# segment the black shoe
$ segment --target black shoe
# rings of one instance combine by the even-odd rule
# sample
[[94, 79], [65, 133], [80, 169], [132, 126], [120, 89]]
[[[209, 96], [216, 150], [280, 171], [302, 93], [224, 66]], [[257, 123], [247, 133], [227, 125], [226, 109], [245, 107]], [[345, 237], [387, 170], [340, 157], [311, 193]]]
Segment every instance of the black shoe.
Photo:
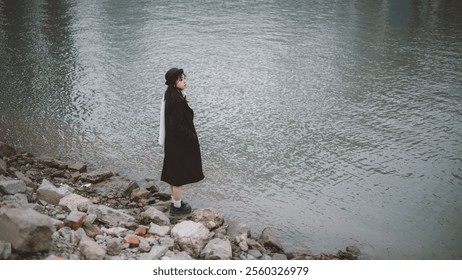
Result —
[[181, 201], [181, 207], [177, 208], [176, 206], [175, 208], [173, 203], [171, 203], [170, 208], [170, 212], [169, 212], [171, 216], [178, 216], [190, 214], [192, 211], [192, 209], [190, 205], [186, 202]]

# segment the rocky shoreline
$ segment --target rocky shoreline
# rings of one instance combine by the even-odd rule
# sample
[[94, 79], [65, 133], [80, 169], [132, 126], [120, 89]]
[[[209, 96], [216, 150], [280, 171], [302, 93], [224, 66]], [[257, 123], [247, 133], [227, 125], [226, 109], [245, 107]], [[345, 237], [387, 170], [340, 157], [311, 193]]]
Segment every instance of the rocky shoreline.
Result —
[[79, 162], [66, 163], [56, 159], [38, 158], [27, 152], [18, 152], [7, 144], [0, 142], [0, 260], [35, 260], [39, 259], [100, 260], [184, 260], [192, 259], [203, 260], [323, 260], [338, 259], [355, 260], [360, 259], [360, 251], [354, 246], [349, 246], [335, 254], [325, 253], [314, 255], [306, 246], [286, 253], [278, 238], [268, 226], [256, 237], [248, 226], [240, 221], [226, 220], [218, 209], [210, 208], [193, 209], [192, 215], [179, 218], [169, 216], [170, 195], [162, 192], [152, 179], [137, 182], [108, 170], [96, 170], [89, 172], [85, 163]]

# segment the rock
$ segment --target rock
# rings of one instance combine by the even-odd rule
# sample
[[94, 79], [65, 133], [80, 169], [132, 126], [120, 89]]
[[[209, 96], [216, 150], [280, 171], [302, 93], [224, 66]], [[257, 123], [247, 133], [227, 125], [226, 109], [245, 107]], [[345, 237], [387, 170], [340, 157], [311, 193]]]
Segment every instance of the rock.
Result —
[[58, 205], [63, 206], [64, 206], [71, 211], [80, 211], [85, 212], [88, 210], [88, 206], [93, 203], [87, 198], [86, 198], [74, 193], [71, 193], [60, 199]]
[[16, 202], [21, 205], [26, 205], [28, 204], [28, 200], [27, 195], [20, 193], [16, 193], [18, 194], [10, 195], [5, 195], [3, 198], [4, 201], [9, 201]]
[[[119, 176], [113, 176], [93, 185], [93, 189], [95, 190], [96, 195], [107, 198], [128, 198], [131, 192], [127, 196], [125, 193], [129, 186], [130, 182], [127, 178]], [[106, 176], [108, 176], [113, 173], [108, 170]], [[91, 176], [87, 174], [81, 178]], [[99, 181], [103, 179], [98, 179]], [[104, 177], [104, 173], [102, 176]], [[96, 181], [98, 180], [94, 180], [92, 181]]]
[[97, 205], [91, 204], [86, 214], [94, 214], [97, 216], [97, 220], [109, 226], [132, 227], [136, 225], [134, 217], [123, 212], [104, 205]]
[[178, 252], [174, 254], [171, 258], [171, 260], [192, 260], [192, 257], [185, 252], [183, 251], [179, 252]]
[[156, 182], [150, 181], [147, 180], [147, 184], [148, 184], [146, 188], [148, 190], [152, 193], [156, 193], [160, 191], [160, 187], [159, 186], [154, 183]]
[[262, 257], [263, 256], [261, 252], [259, 250], [251, 249], [248, 251], [249, 256], [250, 255], [251, 255], [257, 259]]
[[171, 231], [171, 235], [175, 241], [175, 242], [181, 249], [185, 251], [194, 258], [197, 258], [204, 247], [207, 243], [209, 239], [209, 231], [203, 224], [190, 221], [184, 221], [177, 224], [173, 227]]
[[16, 150], [12, 147], [9, 145], [5, 143], [0, 141], [0, 158], [7, 157], [11, 157], [15, 155], [16, 155]]
[[152, 193], [147, 190], [142, 188], [136, 188], [131, 192], [130, 199], [133, 201], [139, 201], [142, 199], [146, 199], [150, 197]]
[[0, 193], [3, 193], [9, 195], [13, 195], [18, 193], [22, 193], [26, 192], [26, 184], [21, 180], [1, 180], [0, 178]]
[[107, 229], [103, 229], [103, 232], [106, 234], [113, 236], [121, 236], [125, 235], [128, 231], [129, 230], [123, 227], [114, 227]]
[[123, 249], [123, 248], [122, 244], [123, 240], [122, 238], [111, 238], [107, 241], [106, 252], [107, 254], [111, 256], [115, 256], [120, 254]]
[[259, 243], [264, 246], [263, 247], [271, 249], [274, 252], [279, 253], [283, 252], [283, 248], [281, 243], [278, 237], [275, 236], [272, 231], [271, 228], [267, 227], [263, 231], [261, 235], [260, 234]]
[[278, 253], [274, 253], [272, 259], [275, 260], [287, 260], [287, 256], [283, 254]]
[[82, 181], [91, 183], [96, 184], [104, 181], [114, 176], [113, 172], [106, 170], [98, 170], [89, 173], [85, 173], [81, 174], [81, 177]]
[[81, 173], [86, 172], [87, 170], [87, 165], [82, 162], [76, 162], [72, 164], [70, 164], [66, 167], [71, 170], [77, 171]]
[[65, 184], [59, 187], [55, 187], [51, 182], [46, 179], [43, 179], [43, 180], [37, 191], [38, 195], [38, 198], [47, 202], [54, 205], [58, 205], [60, 200], [61, 199], [74, 191], [71, 187]]
[[88, 238], [89, 239], [84, 239], [80, 241], [79, 246], [80, 251], [84, 258], [84, 259], [89, 260], [103, 260], [106, 254], [106, 250], [99, 245], [94, 241]]
[[348, 246], [346, 247], [346, 251], [350, 253], [355, 255], [359, 255], [361, 253], [360, 249], [356, 246], [352, 245], [354, 246]]
[[52, 236], [54, 229], [52, 219], [29, 208], [8, 208], [6, 209], [0, 208], [0, 224], [2, 225], [0, 228], [0, 240], [11, 243], [13, 249], [22, 252], [36, 252], [49, 250], [51, 246]]
[[86, 214], [82, 212], [76, 211], [72, 211], [66, 218], [67, 222], [69, 223], [69, 227], [74, 230], [81, 228], [85, 220], [86, 216]]
[[124, 238], [124, 242], [128, 244], [129, 244], [130, 247], [138, 247], [140, 243], [140, 240], [138, 236], [134, 235], [126, 235]]
[[248, 251], [249, 249], [248, 245], [246, 241], [240, 241], [238, 245], [241, 250], [244, 251]]
[[264, 247], [259, 243], [256, 240], [249, 238], [245, 240], [249, 247], [253, 249], [259, 250], [262, 253], [266, 252], [265, 251]]
[[192, 220], [196, 222], [200, 222], [210, 230], [212, 230], [219, 227], [223, 225], [224, 221], [224, 217], [222, 213], [220, 213], [217, 209], [213, 208], [206, 208], [202, 209], [194, 209], [192, 213]]
[[153, 246], [150, 251], [149, 253], [145, 253], [140, 255], [140, 259], [143, 260], [157, 260], [161, 258], [168, 250], [168, 247], [166, 246]]
[[0, 260], [5, 260], [9, 259], [12, 253], [12, 248], [11, 243], [2, 241], [0, 239]]
[[202, 251], [201, 250], [200, 256], [206, 259], [207, 260], [227, 260], [231, 259], [232, 255], [232, 251], [231, 244], [229, 240], [224, 240], [216, 238], [211, 240], [210, 240]]
[[159, 244], [163, 246], [167, 246], [169, 249], [173, 249], [174, 245], [174, 239], [169, 236], [165, 236], [165, 237], [158, 238], [158, 240]]
[[170, 231], [170, 227], [168, 226], [160, 226], [154, 223], [151, 223], [150, 228], [149, 227], [148, 233], [157, 235], [162, 237], [167, 235]]
[[[171, 198], [169, 193], [160, 193], [154, 179], [147, 179], [138, 183], [108, 171], [99, 171], [88, 173], [78, 166], [47, 158], [34, 159], [30, 154], [23, 154], [0, 159], [0, 259], [67, 259], [71, 260], [90, 259], [124, 260], [147, 259], [180, 260], [199, 259], [231, 259], [254, 260], [288, 259], [295, 260], [318, 259], [359, 259], [355, 254], [360, 253], [353, 247], [348, 247], [346, 252], [339, 251], [336, 255], [322, 253], [318, 256], [311, 256], [309, 250], [299, 249], [284, 254], [280, 241], [272, 234], [271, 229], [265, 229], [258, 240], [252, 239], [250, 230], [245, 223], [237, 221], [224, 221], [223, 215], [215, 208], [195, 209], [189, 217], [178, 219], [164, 214], [170, 206]], [[46, 224], [51, 235], [51, 241], [44, 240], [42, 236], [43, 229], [36, 224], [48, 216]], [[9, 209], [23, 209], [22, 203], [35, 214], [23, 213], [11, 220]], [[11, 230], [23, 223], [28, 225], [12, 234]], [[22, 246], [34, 247], [29, 252], [16, 250]], [[79, 185], [75, 190], [68, 185]], [[48, 258], [46, 251], [53, 253]], [[44, 248], [37, 248], [36, 242]]]
[[0, 175], [8, 173], [7, 172], [7, 166], [5, 161], [0, 157]]
[[312, 256], [312, 252], [307, 248], [298, 248], [298, 249], [287, 252], [286, 253], [287, 258], [291, 260], [292, 259], [303, 259], [307, 257], [308, 256]]
[[101, 231], [98, 227], [94, 225], [90, 222], [89, 221], [85, 221], [82, 226], [83, 230], [84, 228], [85, 233], [87, 236], [92, 238], [100, 234], [101, 234]]
[[250, 230], [245, 223], [238, 221], [232, 220], [228, 222], [227, 223], [227, 235], [232, 239], [230, 240], [235, 240], [237, 236], [238, 237], [240, 238], [242, 236], [246, 237], [246, 238], [251, 236], [251, 234]]
[[144, 226], [140, 226], [136, 228], [135, 233], [135, 234], [139, 236], [143, 236], [146, 235], [147, 231], [148, 233], [148, 228]]
[[150, 222], [154, 223], [158, 225], [166, 225], [170, 224], [170, 221], [168, 217], [162, 212], [158, 210], [154, 207], [148, 207], [145, 211], [140, 214], [140, 216], [143, 222], [149, 223]]

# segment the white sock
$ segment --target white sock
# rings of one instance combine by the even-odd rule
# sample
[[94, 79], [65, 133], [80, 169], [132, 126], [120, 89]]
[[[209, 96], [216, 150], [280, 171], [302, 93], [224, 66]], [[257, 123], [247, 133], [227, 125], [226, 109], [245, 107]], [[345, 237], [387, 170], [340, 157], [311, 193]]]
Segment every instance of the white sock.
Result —
[[177, 201], [175, 200], [173, 200], [174, 206], [174, 207], [179, 208], [181, 207], [181, 199]]

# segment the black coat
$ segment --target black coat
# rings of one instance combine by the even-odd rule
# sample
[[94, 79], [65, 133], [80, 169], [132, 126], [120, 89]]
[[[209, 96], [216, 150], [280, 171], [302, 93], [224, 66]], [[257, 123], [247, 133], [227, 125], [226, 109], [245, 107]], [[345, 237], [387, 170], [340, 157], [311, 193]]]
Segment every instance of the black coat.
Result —
[[197, 135], [193, 121], [194, 116], [194, 112], [189, 106], [186, 100], [182, 98], [166, 104], [165, 111], [165, 132], [164, 159], [161, 180], [175, 186], [179, 186], [200, 181], [204, 178], [201, 158], [200, 147]]

